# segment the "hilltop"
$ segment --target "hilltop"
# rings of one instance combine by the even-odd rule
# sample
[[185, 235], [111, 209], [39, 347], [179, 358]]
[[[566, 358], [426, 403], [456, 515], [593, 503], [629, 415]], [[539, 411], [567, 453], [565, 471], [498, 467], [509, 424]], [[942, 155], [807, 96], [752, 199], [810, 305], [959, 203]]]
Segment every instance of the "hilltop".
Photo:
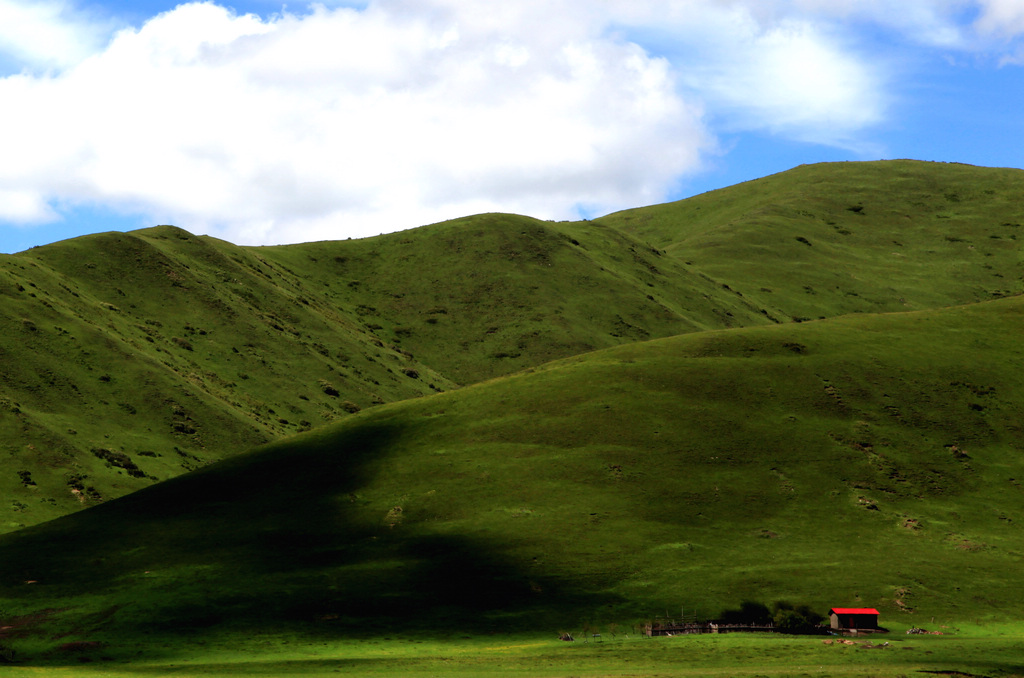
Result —
[[877, 162], [810, 165], [674, 203], [625, 211], [596, 220], [600, 223], [647, 240], [782, 320], [802, 320], [865, 312], [895, 312], [948, 306], [1019, 294], [1024, 269], [1019, 257], [1024, 215], [1018, 197], [1024, 186], [1024, 171], [901, 160]]
[[811, 165], [671, 204], [629, 210], [592, 221], [552, 223], [514, 215], [480, 215], [374, 238], [261, 248], [241, 247], [172, 227], [87, 236], [0, 258], [0, 351], [8, 367], [0, 378], [0, 444], [6, 460], [0, 488], [11, 501], [2, 529], [17, 529], [113, 498], [268, 442], [351, 416], [360, 410], [440, 392], [537, 367], [549, 361], [639, 341], [726, 328], [782, 324], [861, 313], [932, 309], [1019, 294], [1023, 290], [1018, 235], [1024, 216], [1017, 200], [1024, 187], [1024, 172], [908, 161]]

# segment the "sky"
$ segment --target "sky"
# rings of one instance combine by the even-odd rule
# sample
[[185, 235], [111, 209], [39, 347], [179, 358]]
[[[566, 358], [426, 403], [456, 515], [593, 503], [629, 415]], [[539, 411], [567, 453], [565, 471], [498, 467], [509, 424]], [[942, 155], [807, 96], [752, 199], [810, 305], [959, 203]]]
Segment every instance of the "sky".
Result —
[[511, 212], [551, 220], [591, 218], [622, 209], [676, 200], [813, 162], [902, 158], [1024, 168], [1024, 0], [508, 0], [409, 0], [329, 1], [215, 0], [180, 4], [170, 0], [0, 0], [0, 252], [9, 253], [84, 234], [170, 224], [247, 246], [367, 237], [483, 212]]

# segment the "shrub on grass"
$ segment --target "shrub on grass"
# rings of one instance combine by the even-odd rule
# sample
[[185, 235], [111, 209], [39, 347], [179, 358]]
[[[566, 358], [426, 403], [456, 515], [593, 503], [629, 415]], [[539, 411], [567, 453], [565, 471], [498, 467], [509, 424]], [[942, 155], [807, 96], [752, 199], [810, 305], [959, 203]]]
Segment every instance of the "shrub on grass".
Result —
[[110, 466], [124, 469], [130, 476], [139, 478], [145, 477], [145, 473], [135, 464], [127, 454], [103, 448], [95, 448], [91, 451], [96, 457], [104, 461]]
[[755, 601], [744, 601], [738, 609], [727, 610], [721, 614], [721, 622], [725, 624], [760, 625], [772, 624], [778, 632], [797, 634], [814, 633], [819, 627], [824, 617], [806, 605], [794, 605], [786, 601], [777, 601], [770, 607]]
[[777, 601], [773, 606], [773, 621], [777, 630], [784, 633], [801, 634], [812, 633], [819, 628], [825, 618], [807, 605], [794, 606], [786, 601]]
[[766, 624], [772, 621], [773, 615], [767, 606], [761, 603], [753, 601], [743, 601], [738, 609], [727, 610], [722, 613], [720, 620], [723, 624]]

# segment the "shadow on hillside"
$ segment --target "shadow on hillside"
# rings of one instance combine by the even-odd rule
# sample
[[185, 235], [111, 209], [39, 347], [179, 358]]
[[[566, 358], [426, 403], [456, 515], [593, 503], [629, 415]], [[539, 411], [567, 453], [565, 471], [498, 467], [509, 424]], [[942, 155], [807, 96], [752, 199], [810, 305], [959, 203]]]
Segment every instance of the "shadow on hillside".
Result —
[[[72, 608], [61, 616], [61, 630], [75, 637], [102, 637], [112, 646], [132, 647], [148, 656], [161, 653], [147, 638], [200, 635], [209, 630], [297, 632], [307, 636], [402, 634], [447, 635], [453, 633], [545, 629], [577, 621], [581, 612], [612, 601], [595, 595], [562, 593], [563, 585], [550, 576], [517, 567], [502, 557], [501, 547], [476, 538], [432, 535], [415, 523], [393, 526], [362, 514], [354, 494], [377, 473], [377, 463], [402, 431], [392, 425], [362, 424], [336, 433], [263, 449], [0, 540], [0, 583], [5, 597], [18, 600], [19, 607]], [[78, 601], [102, 596], [100, 608]]]

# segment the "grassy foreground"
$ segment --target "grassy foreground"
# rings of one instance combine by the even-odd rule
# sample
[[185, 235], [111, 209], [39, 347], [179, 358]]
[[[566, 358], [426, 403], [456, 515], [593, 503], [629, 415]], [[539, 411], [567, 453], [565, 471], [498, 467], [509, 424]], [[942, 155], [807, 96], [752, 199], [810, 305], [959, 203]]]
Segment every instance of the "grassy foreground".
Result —
[[12, 678], [78, 678], [172, 676], [183, 678], [206, 676], [374, 676], [499, 676], [566, 677], [643, 676], [660, 677], [733, 676], [887, 678], [933, 675], [1008, 677], [1024, 675], [1024, 627], [1019, 625], [945, 628], [944, 635], [907, 636], [902, 627], [870, 639], [852, 639], [848, 645], [836, 638], [755, 634], [713, 635], [649, 639], [634, 635], [604, 636], [600, 641], [565, 643], [552, 638], [524, 635], [464, 637], [442, 640], [412, 637], [396, 637], [354, 640], [340, 639], [314, 644], [295, 638], [268, 634], [252, 639], [250, 646], [242, 648], [210, 639], [194, 647], [188, 658], [124, 663], [117, 661], [82, 663], [73, 658], [64, 666], [31, 667], [5, 666], [3, 675]]

